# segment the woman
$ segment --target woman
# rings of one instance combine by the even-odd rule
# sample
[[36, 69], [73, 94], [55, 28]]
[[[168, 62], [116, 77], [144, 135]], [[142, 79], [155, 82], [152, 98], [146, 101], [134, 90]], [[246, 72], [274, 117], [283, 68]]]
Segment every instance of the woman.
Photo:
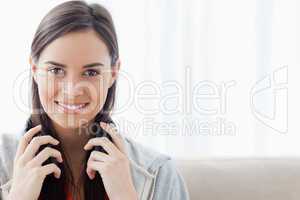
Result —
[[[116, 33], [111, 16], [107, 10], [98, 4], [88, 4], [82, 1], [68, 1], [57, 6], [48, 13], [41, 22], [34, 37], [31, 48], [30, 62], [32, 79], [32, 113], [19, 139], [2, 133], [0, 169], [1, 193], [2, 199], [16, 200], [55, 199], [83, 199], [94, 200], [105, 199], [116, 200], [155, 199], [160, 200], [173, 199], [189, 199], [185, 184], [170, 157], [143, 146], [119, 134], [110, 116], [115, 100], [116, 81], [119, 73], [120, 63]], [[102, 129], [108, 137], [97, 137]], [[102, 150], [95, 149], [102, 146]]]

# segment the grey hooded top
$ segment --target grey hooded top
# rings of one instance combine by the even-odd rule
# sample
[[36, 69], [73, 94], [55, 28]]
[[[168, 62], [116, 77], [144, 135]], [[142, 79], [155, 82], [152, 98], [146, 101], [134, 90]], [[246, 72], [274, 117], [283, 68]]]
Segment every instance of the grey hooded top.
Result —
[[[123, 140], [126, 148], [128, 158], [130, 161], [132, 179], [140, 200], [188, 200], [189, 196], [187, 188], [182, 176], [176, 167], [175, 163], [170, 156], [160, 153], [148, 147], [144, 146], [133, 140], [124, 136], [121, 134]], [[20, 136], [12, 134], [0, 134], [0, 200], [6, 200], [10, 189], [13, 170], [13, 162]]]

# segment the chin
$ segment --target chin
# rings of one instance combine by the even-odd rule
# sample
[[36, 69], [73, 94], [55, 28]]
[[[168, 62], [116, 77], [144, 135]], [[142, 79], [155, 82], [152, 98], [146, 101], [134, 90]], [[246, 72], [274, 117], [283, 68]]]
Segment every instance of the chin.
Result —
[[79, 129], [77, 128], [84, 127], [87, 123], [88, 125], [89, 120], [85, 119], [79, 119], [72, 117], [58, 117], [60, 118], [55, 117], [51, 120], [54, 121], [56, 125], [57, 125], [61, 128], [66, 129]]

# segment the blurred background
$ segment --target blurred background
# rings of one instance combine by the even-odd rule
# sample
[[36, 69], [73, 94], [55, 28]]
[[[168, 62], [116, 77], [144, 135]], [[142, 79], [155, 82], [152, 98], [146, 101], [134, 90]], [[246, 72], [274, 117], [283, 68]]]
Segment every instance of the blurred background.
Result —
[[[300, 137], [297, 120], [299, 108], [299, 88], [300, 46], [300, 1], [294, 0], [131, 0], [124, 1], [118, 0], [89, 1], [101, 3], [112, 13], [118, 36], [122, 66], [118, 82], [117, 101], [113, 117], [121, 133], [147, 146], [176, 157], [187, 159], [193, 159], [205, 157], [300, 156]], [[26, 1], [4, 1], [0, 9], [0, 22], [1, 26], [0, 49], [2, 70], [0, 82], [1, 97], [0, 133], [17, 133], [22, 128], [29, 113], [29, 60], [31, 40], [42, 17], [53, 7], [63, 1], [58, 0], [44, 1]]]

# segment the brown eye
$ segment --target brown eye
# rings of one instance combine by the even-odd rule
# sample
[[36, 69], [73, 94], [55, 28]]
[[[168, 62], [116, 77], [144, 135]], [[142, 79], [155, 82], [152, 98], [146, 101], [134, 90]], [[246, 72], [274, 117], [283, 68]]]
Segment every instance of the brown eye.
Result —
[[84, 75], [85, 73], [85, 76], [96, 76], [100, 74], [98, 71], [94, 70], [89, 70], [85, 71]]
[[56, 67], [50, 69], [47, 71], [49, 71], [55, 75], [64, 75], [64, 70], [60, 68]]

